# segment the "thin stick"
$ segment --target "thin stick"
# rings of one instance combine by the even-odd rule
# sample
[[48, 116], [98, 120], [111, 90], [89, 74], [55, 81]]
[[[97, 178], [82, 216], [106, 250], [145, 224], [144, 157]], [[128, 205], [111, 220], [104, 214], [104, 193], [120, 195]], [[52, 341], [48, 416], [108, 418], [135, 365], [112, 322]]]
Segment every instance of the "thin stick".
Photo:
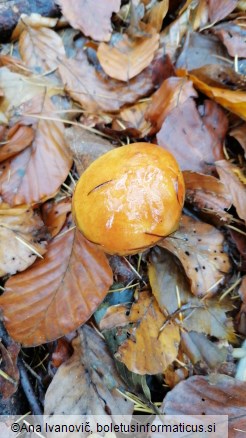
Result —
[[22, 387], [27, 399], [31, 409], [33, 415], [43, 415], [43, 413], [40, 405], [34, 392], [30, 381], [24, 364], [22, 358], [18, 358], [18, 366], [20, 374], [20, 380]]

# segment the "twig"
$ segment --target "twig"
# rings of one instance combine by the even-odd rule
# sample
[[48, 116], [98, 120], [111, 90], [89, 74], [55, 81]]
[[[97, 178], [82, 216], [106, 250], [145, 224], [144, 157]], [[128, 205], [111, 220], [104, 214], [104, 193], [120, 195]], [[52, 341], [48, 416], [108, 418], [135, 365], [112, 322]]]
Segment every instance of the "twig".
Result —
[[40, 405], [34, 392], [25, 366], [23, 360], [19, 356], [18, 361], [18, 366], [20, 374], [20, 379], [22, 387], [27, 399], [31, 409], [33, 415], [43, 415], [43, 412]]

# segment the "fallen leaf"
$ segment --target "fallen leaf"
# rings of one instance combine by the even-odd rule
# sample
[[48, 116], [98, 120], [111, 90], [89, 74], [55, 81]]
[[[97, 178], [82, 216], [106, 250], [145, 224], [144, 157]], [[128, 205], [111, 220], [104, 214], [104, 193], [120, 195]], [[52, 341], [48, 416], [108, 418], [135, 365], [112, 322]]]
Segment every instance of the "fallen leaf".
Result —
[[64, 58], [58, 68], [67, 93], [76, 101], [80, 103], [85, 110], [97, 113], [102, 111], [117, 111], [127, 103], [134, 103], [140, 97], [147, 95], [154, 87], [152, 80], [152, 72], [150, 67], [146, 69], [135, 78], [131, 79], [126, 85], [120, 81], [111, 79], [101, 72], [97, 71], [94, 66], [90, 65], [84, 53], [79, 57], [82, 59], [68, 59]]
[[230, 341], [235, 341], [235, 337], [232, 320], [225, 314], [232, 309], [232, 304], [226, 300], [221, 301], [216, 297], [202, 300], [192, 294], [190, 286], [183, 272], [172, 255], [167, 251], [162, 250], [157, 256], [153, 255], [148, 266], [149, 281], [154, 295], [163, 313], [168, 315], [186, 331], [194, 331], [216, 337], [219, 339], [226, 339]]
[[170, 77], [164, 81], [159, 89], [153, 94], [145, 116], [147, 120], [151, 122], [155, 132], [160, 130], [163, 122], [168, 115], [176, 108], [177, 108], [187, 101], [191, 97], [197, 97], [197, 94], [192, 85], [191, 81], [187, 81], [180, 78], [174, 77]]
[[196, 107], [195, 103], [193, 99], [187, 99], [183, 104], [178, 106], [169, 113], [165, 119], [160, 130], [157, 134], [157, 141], [159, 145], [169, 150], [174, 155], [182, 170], [190, 170], [203, 173], [211, 173], [214, 163], [219, 157], [223, 159], [223, 144], [220, 140], [217, 132], [212, 130], [206, 126]]
[[130, 337], [120, 345], [115, 357], [125, 364], [130, 371], [143, 375], [146, 374], [154, 374], [163, 373], [169, 364], [173, 362], [177, 356], [180, 339], [179, 329], [177, 325], [173, 324], [172, 322], [168, 322], [164, 329], [160, 331], [166, 318], [159, 308], [155, 298], [147, 292], [142, 292], [139, 296], [138, 301], [132, 305], [128, 319], [130, 324], [135, 322], [135, 326], [129, 329]]
[[[160, 412], [169, 415], [229, 415], [229, 434], [230, 438], [242, 438], [242, 430], [246, 430], [246, 417], [245, 413], [246, 403], [246, 382], [242, 382], [228, 376], [221, 374], [214, 374], [210, 376], [194, 376], [190, 377], [185, 381], [181, 382], [167, 394], [163, 401]], [[184, 401], [184, 393], [185, 395], [185, 404]]]
[[65, 362], [72, 356], [73, 350], [71, 343], [64, 337], [59, 339], [58, 339], [56, 347], [52, 354], [52, 365], [57, 368], [59, 367]]
[[34, 130], [30, 127], [18, 124], [17, 124], [10, 128], [6, 136], [5, 144], [0, 147], [0, 162], [1, 162], [15, 155], [16, 155], [30, 145], [33, 140], [34, 136]]
[[238, 126], [232, 129], [229, 133], [229, 135], [235, 138], [240, 144], [244, 150], [244, 154], [246, 157], [246, 123], [243, 123]]
[[53, 415], [60, 415], [66, 413], [66, 415], [103, 415], [107, 422], [107, 424], [111, 423], [115, 415], [132, 415], [134, 404], [125, 398], [117, 389], [124, 388], [124, 383], [118, 375], [116, 369], [115, 364], [107, 348], [104, 340], [90, 327], [86, 325], [78, 331], [78, 335], [72, 342], [74, 352], [71, 358], [60, 366], [51, 383], [46, 393], [44, 411], [45, 415], [49, 415], [49, 424], [53, 422]]
[[101, 320], [99, 324], [100, 331], [111, 330], [120, 326], [124, 326], [128, 324], [129, 307], [125, 305], [124, 305], [119, 304], [108, 307], [108, 308], [105, 314]]
[[111, 21], [111, 17], [114, 12], [116, 13], [119, 11], [121, 2], [120, 0], [110, 0], [112, 1], [103, 0], [99, 2], [96, 0], [90, 0], [90, 3], [86, 0], [56, 0], [56, 3], [62, 8], [62, 13], [73, 28], [78, 29], [86, 36], [88, 36], [97, 41], [109, 41], [112, 32]]
[[49, 120], [49, 111], [55, 110], [48, 96], [44, 97], [44, 112], [37, 123], [34, 139], [32, 145], [28, 147], [16, 156], [4, 162], [1, 167], [2, 173], [0, 180], [0, 189], [3, 200], [11, 205], [28, 204], [35, 204], [51, 197], [58, 191], [60, 186], [65, 180], [69, 172], [72, 162], [72, 157], [68, 149], [64, 139], [64, 125], [60, 122]]
[[164, 52], [169, 55], [172, 61], [175, 61], [176, 53], [183, 38], [187, 31], [190, 26], [190, 15], [191, 13], [190, 8], [187, 8], [182, 14], [161, 32], [160, 37], [160, 48], [163, 48]]
[[162, 240], [158, 245], [168, 250], [178, 257], [183, 266], [187, 276], [191, 283], [191, 290], [194, 295], [201, 297], [207, 295], [214, 295], [226, 279], [226, 275], [230, 270], [231, 267], [228, 255], [223, 251], [224, 238], [223, 234], [211, 225], [196, 220], [190, 217], [183, 215], [180, 224], [180, 229], [170, 236]]
[[230, 214], [225, 211], [231, 207], [232, 202], [232, 198], [226, 186], [219, 179], [209, 175], [205, 175], [197, 172], [184, 171], [183, 174], [185, 183], [186, 191], [186, 201], [198, 210], [202, 210], [210, 215], [215, 215], [225, 222], [231, 221], [232, 217]]
[[214, 24], [214, 23], [219, 21], [226, 17], [228, 15], [236, 8], [237, 4], [237, 0], [208, 0], [208, 10], [210, 22]]
[[238, 292], [244, 304], [245, 303], [246, 305], [246, 274], [243, 278], [242, 276], [242, 281], [239, 289]]
[[177, 70], [176, 72], [178, 76], [185, 76], [189, 79], [193, 81], [194, 86], [200, 91], [209, 97], [214, 100], [222, 106], [243, 119], [246, 120], [246, 95], [245, 91], [237, 90], [232, 90], [225, 88], [221, 88], [208, 85], [204, 82], [191, 73], [187, 74], [184, 70]]
[[54, 200], [49, 201], [42, 206], [42, 216], [45, 224], [51, 236], [54, 237], [60, 232], [65, 223], [67, 218], [71, 211], [71, 198], [67, 198], [57, 202]]
[[228, 60], [226, 64], [211, 64], [205, 65], [200, 68], [197, 68], [190, 71], [190, 73], [198, 79], [207, 84], [208, 86], [213, 87], [235, 91], [246, 91], [246, 80], [245, 75], [238, 72], [234, 70], [232, 63], [228, 64]]
[[58, 338], [76, 329], [90, 317], [104, 298], [112, 281], [112, 272], [104, 253], [85, 239], [79, 231], [71, 227], [71, 219], [68, 218], [67, 222], [61, 231], [49, 244], [44, 259], [37, 262], [23, 273], [11, 277], [5, 284], [5, 292], [0, 298], [0, 306], [3, 311], [5, 325], [12, 338], [26, 346], [38, 345]]
[[246, 58], [246, 31], [243, 26], [238, 25], [233, 22], [227, 22], [216, 26], [212, 28], [213, 33], [217, 35], [222, 42], [226, 47], [230, 56], [234, 57], [237, 56], [241, 58]]
[[226, 160], [221, 160], [216, 162], [216, 168], [219, 175], [220, 179], [224, 184], [226, 188], [231, 195], [232, 199], [232, 202], [235, 207], [240, 218], [246, 221], [246, 195], [245, 186], [238, 177], [238, 167]]
[[44, 225], [38, 214], [34, 213], [32, 209], [25, 207], [9, 208], [7, 205], [1, 204], [0, 213], [0, 238], [1, 242], [0, 261], [0, 277], [8, 274], [12, 275], [25, 270], [34, 263], [38, 254], [40, 257], [46, 252], [46, 247]]
[[37, 73], [43, 73], [54, 69], [58, 66], [59, 62], [59, 57], [65, 55], [65, 51], [62, 40], [58, 34], [51, 29], [44, 27], [34, 28], [28, 25], [25, 30], [21, 34], [19, 41], [19, 49], [22, 60], [24, 61], [27, 67], [28, 67]]
[[116, 43], [107, 44], [103, 42], [99, 44], [97, 54], [100, 64], [107, 75], [112, 78], [127, 82], [143, 71], [150, 64], [159, 45], [159, 34], [152, 28], [149, 26], [145, 28], [148, 35], [144, 38], [139, 38], [134, 40], [127, 36], [127, 34], [119, 35], [115, 35]]
[[18, 387], [19, 379], [19, 373], [17, 365], [17, 360], [20, 349], [19, 345], [12, 341], [6, 348], [0, 340], [1, 369], [2, 373], [0, 375], [0, 386], [1, 396], [6, 399], [12, 396], [16, 391]]
[[149, 102], [145, 101], [143, 102], [139, 102], [129, 107], [122, 109], [117, 117], [113, 120], [112, 127], [113, 129], [122, 130], [126, 128], [135, 128], [139, 132], [138, 136], [142, 138], [148, 135], [152, 128], [150, 123], [145, 119], [146, 111], [149, 105]]
[[37, 13], [32, 13], [29, 15], [22, 13], [16, 26], [12, 33], [11, 38], [12, 42], [14, 40], [18, 40], [22, 32], [28, 28], [29, 27], [35, 28], [37, 29], [41, 27], [52, 28], [56, 26], [58, 19], [59, 18], [46, 17], [41, 15]]
[[77, 171], [80, 176], [88, 166], [97, 158], [107, 152], [113, 149], [113, 147], [109, 141], [102, 137], [81, 127], [73, 126], [75, 127], [67, 128], [65, 130], [65, 137], [68, 145], [73, 155]]
[[147, 13], [144, 18], [152, 27], [156, 29], [157, 32], [160, 32], [162, 25], [164, 19], [167, 14], [169, 6], [169, 0], [162, 0], [159, 2], [154, 3], [150, 10]]

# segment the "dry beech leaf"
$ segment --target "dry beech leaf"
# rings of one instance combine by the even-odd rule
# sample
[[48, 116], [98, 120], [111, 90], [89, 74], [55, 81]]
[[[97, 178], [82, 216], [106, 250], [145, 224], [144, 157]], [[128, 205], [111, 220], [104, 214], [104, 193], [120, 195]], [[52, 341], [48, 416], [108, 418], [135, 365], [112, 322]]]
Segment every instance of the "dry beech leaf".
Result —
[[26, 270], [29, 266], [33, 264], [39, 254], [40, 258], [45, 252], [46, 242], [45, 243], [44, 225], [39, 216], [33, 212], [30, 208], [25, 207], [9, 208], [6, 204], [1, 204], [0, 211], [0, 238], [1, 242], [0, 261], [0, 276], [3, 276], [7, 274], [13, 275], [17, 272]]
[[238, 292], [244, 304], [245, 303], [246, 305], [246, 274], [243, 278], [242, 276], [242, 281], [239, 289]]
[[188, 7], [182, 14], [161, 32], [160, 37], [160, 44], [161, 48], [163, 48], [165, 53], [169, 55], [172, 61], [176, 60], [175, 59], [176, 53], [184, 36], [187, 32], [190, 27], [190, 18], [191, 11]]
[[215, 161], [224, 157], [223, 152], [223, 143], [220, 130], [217, 131], [208, 126], [199, 113], [193, 99], [187, 99], [183, 104], [176, 107], [168, 114], [163, 122], [161, 129], [157, 135], [157, 141], [159, 145], [169, 150], [176, 158], [182, 170], [190, 170], [205, 173], [211, 172], [211, 169]]
[[145, 115], [146, 119], [151, 122], [155, 132], [160, 130], [163, 122], [169, 113], [170, 113], [176, 108], [182, 105], [188, 98], [193, 97], [197, 97], [197, 93], [194, 89], [191, 81], [187, 81], [182, 78], [170, 77], [164, 81], [159, 89], [152, 95], [151, 102], [147, 110]]
[[64, 337], [57, 340], [57, 344], [52, 354], [52, 357], [51, 362], [54, 367], [58, 368], [61, 364], [65, 362], [72, 356], [73, 350], [71, 343], [65, 338], [67, 337]]
[[180, 339], [179, 328], [171, 322], [168, 322], [164, 329], [160, 333], [160, 330], [166, 320], [166, 318], [160, 309], [154, 297], [149, 292], [142, 292], [139, 296], [138, 301], [133, 304], [128, 319], [129, 323], [136, 323], [133, 327], [129, 329], [130, 337], [122, 343], [117, 352], [115, 357], [126, 365], [129, 370], [140, 375], [149, 374], [154, 374], [163, 373], [169, 364], [171, 364], [177, 357]]
[[244, 123], [232, 129], [229, 133], [229, 135], [233, 137], [239, 142], [241, 146], [244, 150], [244, 154], [246, 158], [246, 123]]
[[145, 16], [144, 18], [152, 27], [156, 29], [157, 32], [161, 32], [160, 31], [162, 27], [163, 20], [165, 17], [168, 11], [169, 5], [169, 0], [161, 0], [160, 2], [156, 2]]
[[142, 38], [132, 39], [126, 34], [121, 35], [117, 38], [117, 42], [113, 45], [104, 43], [100, 43], [97, 52], [97, 56], [103, 69], [109, 77], [127, 82], [132, 78], [136, 76], [146, 68], [150, 64], [159, 45], [159, 35], [152, 27], [147, 27], [145, 32], [149, 32], [147, 36]]
[[219, 87], [211, 86], [207, 84], [191, 73], [187, 74], [184, 70], [177, 70], [176, 73], [180, 76], [186, 76], [193, 81], [194, 86], [200, 91], [209, 97], [214, 100], [222, 106], [243, 119], [246, 120], [246, 95], [245, 91], [236, 90], [232, 90], [224, 88]]
[[22, 60], [24, 61], [27, 67], [39, 73], [42, 73], [51, 70], [55, 69], [59, 63], [59, 57], [65, 55], [65, 51], [61, 37], [57, 33], [51, 29], [44, 27], [35, 28], [28, 26], [21, 34], [19, 41], [19, 49]]
[[19, 345], [12, 341], [7, 346], [7, 348], [3, 345], [1, 341], [0, 342], [1, 369], [5, 374], [6, 372], [6, 377], [0, 374], [0, 386], [1, 396], [6, 399], [12, 396], [16, 391], [18, 387], [19, 379], [19, 372], [17, 364], [17, 360], [20, 349]]
[[57, 202], [53, 200], [46, 203], [42, 206], [42, 216], [45, 224], [50, 235], [54, 237], [60, 232], [66, 221], [68, 215], [71, 211], [71, 202], [70, 197], [61, 201]]
[[107, 152], [113, 149], [113, 147], [110, 142], [110, 141], [91, 132], [78, 126], [73, 126], [73, 127], [65, 129], [65, 137], [68, 145], [73, 155], [77, 171], [80, 176], [88, 166], [97, 158]]
[[239, 170], [237, 166], [225, 160], [221, 160], [216, 162], [216, 168], [220, 178], [223, 183], [232, 197], [232, 202], [236, 208], [238, 214], [240, 218], [246, 221], [246, 193], [245, 186], [238, 177], [239, 173], [240, 175]]
[[[246, 430], [246, 382], [242, 382], [223, 374], [214, 374], [209, 376], [194, 376], [190, 377], [185, 381], [180, 383], [165, 396], [161, 408], [161, 413], [168, 415], [229, 415], [229, 438], [242, 438], [242, 430]], [[185, 395], [185, 403], [184, 400], [184, 393]]]
[[230, 208], [232, 203], [232, 199], [231, 195], [228, 191], [227, 187], [218, 179], [212, 176], [199, 173], [195, 172], [185, 171], [183, 173], [185, 183], [186, 191], [186, 201], [191, 204], [199, 210], [202, 210], [210, 214], [214, 214], [220, 218], [221, 220], [226, 222], [231, 220], [232, 216], [225, 211]]
[[117, 118], [113, 120], [112, 128], [118, 130], [123, 130], [127, 128], [132, 128], [136, 129], [139, 133], [139, 137], [143, 138], [149, 134], [152, 128], [150, 123], [145, 118], [146, 111], [149, 105], [149, 102], [145, 101], [143, 102], [139, 102], [129, 107], [122, 109], [120, 113]]
[[190, 217], [183, 215], [180, 224], [180, 229], [170, 236], [162, 240], [158, 245], [168, 250], [178, 257], [183, 266], [187, 276], [191, 283], [191, 290], [194, 295], [201, 297], [208, 294], [212, 295], [216, 293], [218, 289], [225, 280], [227, 274], [231, 268], [228, 255], [223, 251], [224, 238], [223, 234], [214, 227], [206, 223], [198, 221]]
[[243, 26], [238, 25], [233, 22], [227, 22], [222, 24], [218, 25], [212, 29], [213, 33], [218, 36], [223, 43], [226, 47], [228, 51], [229, 55], [233, 57], [238, 56], [241, 58], [246, 58], [246, 31]]
[[18, 124], [13, 126], [8, 132], [5, 141], [6, 143], [0, 146], [0, 162], [1, 162], [15, 155], [23, 150], [30, 145], [33, 140], [34, 136], [34, 130], [30, 127]]
[[117, 326], [124, 326], [128, 324], [129, 320], [128, 321], [129, 308], [125, 305], [118, 304], [116, 305], [109, 306], [105, 314], [101, 320], [99, 324], [100, 331], [109, 330], [119, 327]]
[[117, 111], [127, 103], [134, 103], [140, 97], [142, 97], [149, 93], [154, 87], [152, 80], [152, 71], [150, 67], [146, 69], [135, 78], [131, 79], [128, 83], [124, 84], [120, 81], [111, 79], [102, 73], [96, 70], [94, 66], [90, 65], [85, 54], [81, 54], [79, 59], [69, 59], [63, 58], [58, 68], [66, 90], [72, 99], [80, 103], [85, 110], [92, 112], [109, 111]]
[[236, 1], [238, 0], [208, 0], [208, 10], [209, 18], [211, 23], [214, 23], [221, 20], [231, 13], [236, 7], [238, 2]]
[[[192, 294], [187, 279], [172, 255], [166, 250], [161, 250], [158, 255], [153, 254], [148, 265], [148, 273], [153, 295], [154, 295], [163, 313], [171, 315], [186, 331], [194, 331], [216, 337], [219, 339], [226, 339], [230, 341], [236, 341], [232, 319], [225, 314], [233, 309], [231, 302], [226, 300], [219, 302], [218, 297], [202, 300]], [[206, 269], [204, 271], [206, 276]]]
[[22, 13], [16, 26], [12, 33], [11, 38], [13, 40], [18, 40], [22, 32], [22, 31], [26, 30], [27, 27], [38, 28], [42, 27], [51, 28], [55, 27], [57, 23], [58, 19], [59, 18], [54, 18], [42, 16], [40, 14], [36, 13], [32, 13], [29, 15]]
[[99, 2], [96, 0], [90, 0], [89, 2], [86, 0], [56, 0], [56, 3], [61, 7], [63, 15], [74, 29], [78, 29], [86, 36], [88, 36], [97, 41], [109, 41], [112, 32], [111, 19], [113, 12], [117, 13], [120, 10], [121, 0], [102, 0]]
[[26, 346], [38, 345], [58, 338], [76, 329], [90, 317], [104, 298], [112, 282], [112, 273], [105, 254], [94, 245], [87, 241], [77, 229], [71, 228], [71, 221], [68, 217], [67, 222], [59, 234], [49, 243], [45, 257], [37, 262], [23, 273], [11, 277], [5, 284], [5, 292], [0, 298], [0, 305], [3, 311], [5, 325], [12, 338]]
[[[45, 200], [51, 197], [58, 191], [60, 186], [65, 180], [69, 172], [72, 162], [72, 157], [68, 149], [64, 139], [64, 124], [59, 122], [48, 120], [49, 116], [48, 112], [54, 109], [49, 97], [45, 97], [44, 104], [44, 119], [41, 118], [37, 123], [36, 127], [35, 136], [32, 145], [13, 158], [6, 161], [0, 166], [2, 173], [0, 180], [0, 190], [3, 200], [11, 205], [28, 204], [34, 204]], [[47, 110], [47, 120], [45, 116]]]
[[134, 404], [123, 396], [116, 390], [120, 387], [124, 387], [124, 383], [120, 378], [117, 373], [114, 361], [110, 355], [104, 340], [90, 327], [86, 325], [79, 330], [79, 334], [72, 342], [74, 352], [70, 359], [60, 366], [51, 383], [46, 393], [44, 411], [45, 415], [49, 415], [49, 421], [51, 424], [53, 415], [60, 415], [66, 413], [66, 415], [103, 415], [107, 420], [107, 424], [111, 423], [115, 415], [132, 415]]

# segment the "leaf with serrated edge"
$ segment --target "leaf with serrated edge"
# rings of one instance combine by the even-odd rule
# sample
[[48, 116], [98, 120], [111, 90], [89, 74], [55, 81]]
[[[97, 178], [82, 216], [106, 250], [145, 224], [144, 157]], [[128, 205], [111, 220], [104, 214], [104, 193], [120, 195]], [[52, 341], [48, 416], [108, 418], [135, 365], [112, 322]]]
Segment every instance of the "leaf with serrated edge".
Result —
[[54, 340], [76, 329], [90, 317], [104, 298], [112, 282], [112, 273], [105, 254], [94, 245], [86, 240], [78, 230], [68, 229], [72, 221], [68, 219], [67, 224], [55, 238], [50, 242], [44, 259], [37, 262], [23, 273], [11, 277], [5, 284], [5, 292], [0, 298], [0, 306], [3, 311], [5, 325], [12, 338], [26, 346], [33, 346]]

